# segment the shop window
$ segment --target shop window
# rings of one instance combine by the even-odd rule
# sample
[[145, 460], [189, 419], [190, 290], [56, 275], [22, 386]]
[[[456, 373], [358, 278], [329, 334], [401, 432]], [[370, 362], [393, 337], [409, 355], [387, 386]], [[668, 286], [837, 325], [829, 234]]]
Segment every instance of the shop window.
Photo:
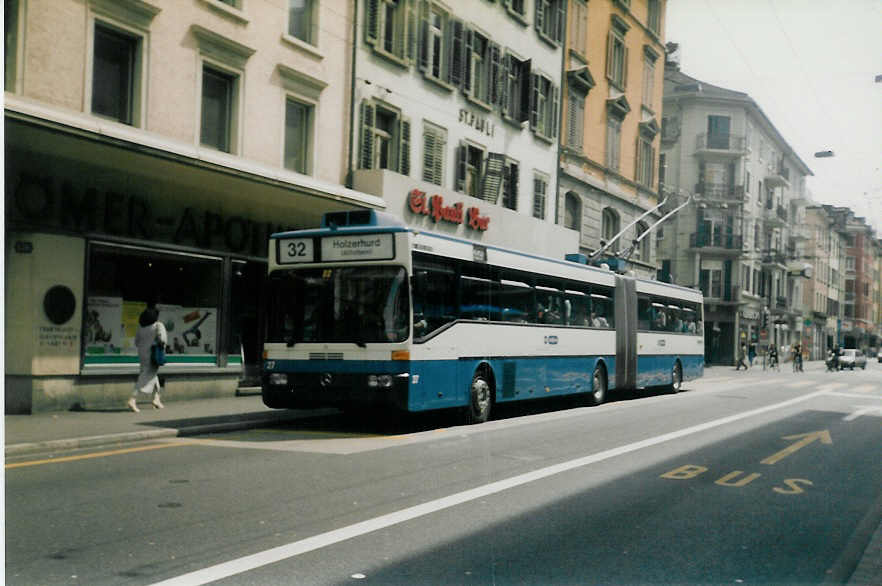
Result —
[[218, 351], [218, 330], [222, 283], [222, 264], [220, 258], [180, 254], [141, 248], [92, 244], [89, 256], [84, 334], [85, 364], [137, 364], [138, 357], [134, 342], [139, 316], [149, 303], [155, 303], [168, 332], [169, 345], [167, 351], [170, 363], [216, 364]]

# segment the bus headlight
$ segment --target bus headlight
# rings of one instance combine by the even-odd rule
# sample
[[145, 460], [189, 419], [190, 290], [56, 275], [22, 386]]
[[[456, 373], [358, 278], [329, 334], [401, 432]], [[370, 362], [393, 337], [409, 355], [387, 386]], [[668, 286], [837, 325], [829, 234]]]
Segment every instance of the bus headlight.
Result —
[[270, 373], [269, 378], [269, 385], [278, 385], [283, 386], [288, 384], [288, 377], [286, 373]]
[[392, 387], [393, 381], [393, 376], [389, 374], [384, 374], [376, 375], [368, 375], [368, 387], [373, 388], [380, 388], [387, 389]]

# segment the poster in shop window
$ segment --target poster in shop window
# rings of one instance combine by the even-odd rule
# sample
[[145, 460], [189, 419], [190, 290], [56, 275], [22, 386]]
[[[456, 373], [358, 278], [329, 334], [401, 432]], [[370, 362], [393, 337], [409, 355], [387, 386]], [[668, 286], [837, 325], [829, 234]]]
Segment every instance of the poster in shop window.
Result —
[[160, 319], [166, 327], [168, 338], [167, 354], [216, 354], [217, 309], [213, 307], [189, 307], [177, 305], [157, 305], [160, 312]]
[[140, 316], [147, 306], [146, 302], [140, 301], [126, 301], [124, 300], [122, 304], [122, 330], [123, 334], [122, 345], [122, 353], [129, 355], [137, 355], [137, 350], [135, 346], [135, 336], [140, 326], [139, 321]]
[[92, 296], [88, 298], [87, 303], [84, 334], [87, 354], [119, 354], [123, 351], [125, 334], [123, 324], [123, 301], [121, 297]]

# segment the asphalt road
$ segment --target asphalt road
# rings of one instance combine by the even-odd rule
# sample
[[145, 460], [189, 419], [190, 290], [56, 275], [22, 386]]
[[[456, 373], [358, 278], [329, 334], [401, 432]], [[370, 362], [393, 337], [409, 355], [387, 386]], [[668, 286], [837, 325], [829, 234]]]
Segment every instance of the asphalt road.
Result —
[[274, 428], [73, 452], [79, 458], [6, 469], [6, 584], [15, 584], [295, 584], [412, 584], [761, 583], [846, 582], [882, 517], [882, 365], [872, 362], [866, 371], [835, 373], [726, 373], [687, 385], [686, 392], [629, 394], [594, 409], [561, 402], [502, 409], [488, 424], [455, 428], [442, 414], [399, 421], [367, 413], [360, 417], [330, 416]]

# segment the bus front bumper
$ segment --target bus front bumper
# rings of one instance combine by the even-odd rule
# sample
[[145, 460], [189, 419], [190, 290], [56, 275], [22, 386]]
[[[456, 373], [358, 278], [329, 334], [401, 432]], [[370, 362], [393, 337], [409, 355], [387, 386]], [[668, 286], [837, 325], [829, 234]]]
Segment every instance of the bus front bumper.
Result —
[[262, 376], [262, 393], [264, 402], [267, 406], [276, 408], [357, 407], [367, 406], [390, 407], [406, 410], [408, 405], [408, 394], [410, 379], [409, 373], [378, 374], [319, 372], [276, 373], [270, 372]]

